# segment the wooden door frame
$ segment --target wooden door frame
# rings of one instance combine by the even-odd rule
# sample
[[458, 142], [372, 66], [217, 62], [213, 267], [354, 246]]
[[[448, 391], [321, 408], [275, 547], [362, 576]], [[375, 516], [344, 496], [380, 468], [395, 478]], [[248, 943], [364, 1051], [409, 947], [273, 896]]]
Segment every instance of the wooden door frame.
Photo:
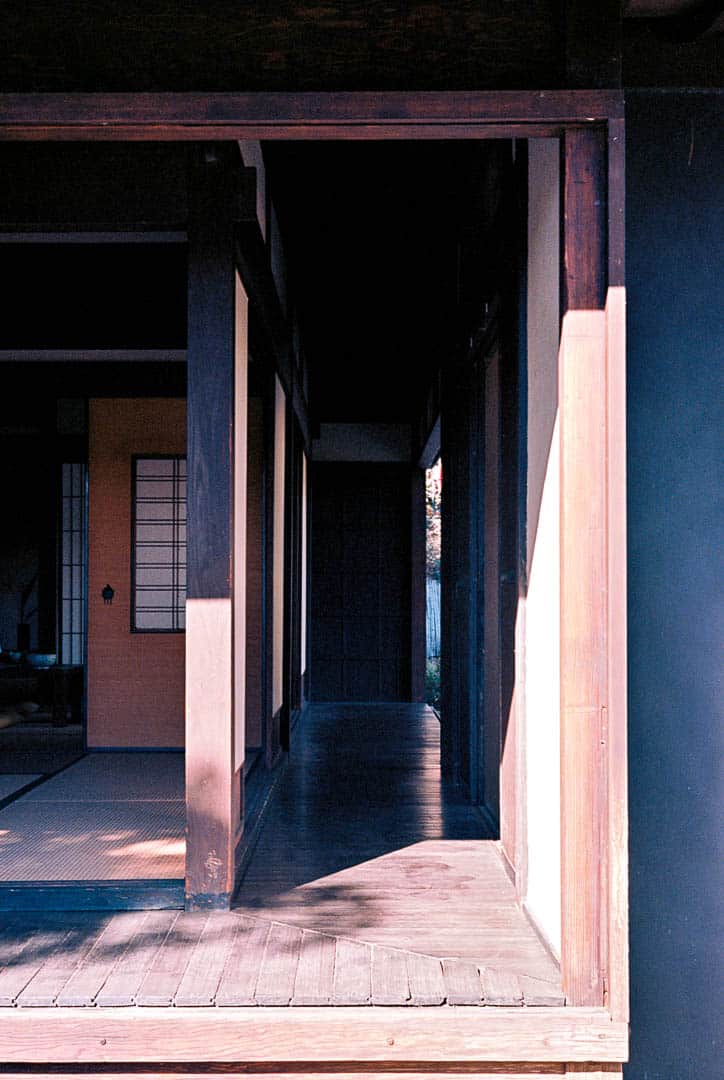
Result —
[[[564, 275], [569, 303], [561, 342], [562, 518], [562, 603], [563, 883], [563, 978], [571, 1005], [606, 1007], [615, 1021], [627, 1020], [626, 606], [624, 252], [624, 105], [621, 91], [558, 91], [534, 92], [263, 94], [0, 94], [0, 141], [215, 141], [249, 139], [456, 139], [558, 137], [563, 143], [566, 178], [564, 194]], [[582, 755], [585, 766], [581, 785], [578, 758], [573, 768], [571, 754]], [[595, 504], [597, 529], [588, 529], [591, 503]], [[588, 537], [584, 550], [575, 546], [583, 533]], [[582, 879], [590, 882], [588, 891], [576, 888]]]

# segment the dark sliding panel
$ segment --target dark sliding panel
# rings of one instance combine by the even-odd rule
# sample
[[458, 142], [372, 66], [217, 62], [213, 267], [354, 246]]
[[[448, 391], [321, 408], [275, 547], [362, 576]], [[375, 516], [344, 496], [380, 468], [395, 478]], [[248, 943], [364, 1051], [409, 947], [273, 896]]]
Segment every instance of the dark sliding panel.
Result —
[[311, 687], [313, 701], [398, 701], [410, 699], [410, 624], [411, 528], [410, 467], [402, 465], [316, 464], [313, 469], [312, 552], [312, 660]]

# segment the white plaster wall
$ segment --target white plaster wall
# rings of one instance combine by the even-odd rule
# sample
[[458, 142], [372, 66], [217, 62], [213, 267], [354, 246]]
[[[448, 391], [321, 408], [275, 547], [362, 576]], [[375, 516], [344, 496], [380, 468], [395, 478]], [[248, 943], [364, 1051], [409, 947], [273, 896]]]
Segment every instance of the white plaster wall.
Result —
[[527, 527], [528, 585], [525, 607], [525, 655], [527, 834], [527, 907], [554, 950], [560, 954], [561, 927], [560, 874], [560, 694], [559, 445], [557, 415], [559, 321], [559, 145], [556, 139], [529, 140], [528, 301], [527, 305], [528, 429]]

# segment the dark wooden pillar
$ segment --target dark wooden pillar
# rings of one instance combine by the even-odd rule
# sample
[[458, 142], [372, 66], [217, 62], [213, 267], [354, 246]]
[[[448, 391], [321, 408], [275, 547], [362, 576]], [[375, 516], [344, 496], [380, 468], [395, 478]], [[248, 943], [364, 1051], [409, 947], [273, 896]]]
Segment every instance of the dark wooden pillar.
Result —
[[607, 698], [607, 390], [606, 367], [606, 152], [604, 135], [595, 128], [567, 132], [564, 141], [563, 315], [559, 361], [559, 409], [561, 440], [561, 751], [562, 867], [562, 972], [565, 992], [570, 1005], [595, 1006], [604, 1004], [606, 977], [606, 761], [604, 748]]
[[442, 566], [441, 570], [442, 630], [441, 684], [442, 688], [442, 764], [444, 775], [462, 784], [473, 802], [481, 802], [483, 780], [481, 729], [483, 682], [483, 605], [484, 503], [483, 483], [484, 381], [481, 355], [466, 358], [444, 376], [442, 397], [441, 430], [443, 474], [442, 509]]
[[235, 783], [233, 732], [233, 645], [234, 451], [235, 277], [233, 225], [233, 162], [227, 149], [211, 146], [199, 151], [190, 168], [188, 345], [188, 539], [186, 657], [186, 786], [187, 812], [186, 897], [188, 907], [221, 907], [229, 905], [234, 886], [234, 849], [240, 809], [238, 787]]
[[56, 403], [54, 397], [45, 401], [41, 409], [42, 425], [42, 467], [38, 472], [40, 487], [37, 493], [41, 526], [39, 531], [38, 552], [37, 609], [37, 642], [35, 646], [40, 652], [53, 653], [59, 651], [60, 644], [57, 635], [57, 535], [60, 504], [59, 492], [60, 478], [60, 465], [58, 458]]

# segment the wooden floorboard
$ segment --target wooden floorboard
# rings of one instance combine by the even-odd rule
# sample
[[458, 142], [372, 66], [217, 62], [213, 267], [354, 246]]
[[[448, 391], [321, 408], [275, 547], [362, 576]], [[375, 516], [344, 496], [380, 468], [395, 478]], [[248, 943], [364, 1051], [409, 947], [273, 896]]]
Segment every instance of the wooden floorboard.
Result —
[[438, 765], [438, 726], [434, 713], [421, 707], [328, 707], [312, 710], [309, 724], [294, 731], [299, 746], [273, 801], [233, 912], [14, 913], [0, 929], [0, 1007], [82, 1009], [133, 1006], [137, 1013], [179, 1005], [191, 1013], [200, 1007], [314, 1007], [555, 1006], [564, 1005], [557, 966], [542, 946], [517, 902], [496, 843], [488, 838], [475, 811], [441, 786]]
[[135, 1004], [136, 994], [176, 918], [177, 912], [148, 912], [144, 921], [133, 936], [126, 951], [112, 970], [96, 996], [95, 1003], [100, 1006], [126, 1006]]
[[133, 911], [116, 913], [98, 937], [84, 959], [72, 973], [57, 996], [56, 1005], [63, 1006], [88, 1007], [95, 1003], [96, 997], [139, 929], [145, 918], [145, 913]]
[[429, 707], [412, 705], [318, 705], [309, 710], [305, 721], [295, 729], [290, 764], [271, 806], [234, 904], [240, 912], [377, 945], [444, 957], [465, 958], [481, 965], [554, 982], [559, 979], [558, 966], [538, 940], [518, 902], [496, 842], [491, 840], [478, 813], [456, 792], [441, 784], [439, 761], [439, 721]]

